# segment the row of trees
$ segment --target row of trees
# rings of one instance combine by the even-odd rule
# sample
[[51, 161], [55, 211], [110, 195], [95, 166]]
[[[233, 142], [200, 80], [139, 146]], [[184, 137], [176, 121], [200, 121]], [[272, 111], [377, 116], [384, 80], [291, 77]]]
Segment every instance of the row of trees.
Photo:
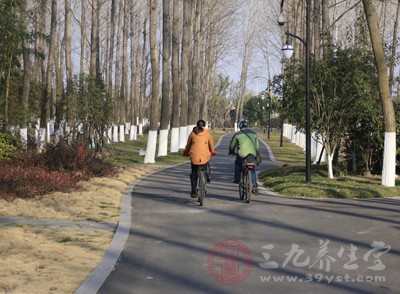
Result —
[[[115, 124], [120, 125], [119, 133], [125, 132], [125, 125], [129, 124], [141, 134], [144, 118], [150, 119], [149, 147], [145, 162], [154, 162], [155, 152], [154, 132], [160, 129], [159, 150], [158, 155], [166, 155], [167, 149], [168, 128], [172, 128], [171, 152], [177, 152], [185, 142], [188, 130], [199, 118], [210, 119], [222, 124], [217, 116], [231, 108], [230, 102], [225, 98], [222, 104], [218, 102], [221, 94], [228, 91], [223, 78], [219, 73], [221, 64], [225, 57], [238, 48], [232, 49], [237, 39], [233, 39], [233, 34], [241, 30], [230, 31], [240, 20], [239, 10], [249, 11], [242, 1], [167, 0], [163, 1], [93, 0], [76, 1], [72, 0], [3, 0], [1, 4], [0, 28], [6, 33], [0, 41], [0, 121], [4, 129], [17, 126], [25, 133], [39, 127], [39, 138], [43, 141], [50, 121], [56, 130], [62, 127], [61, 133], [65, 134], [73, 129], [84, 131], [88, 137], [102, 136], [105, 127]], [[210, 102], [225, 109], [208, 111]], [[232, 84], [228, 78], [228, 88]]]

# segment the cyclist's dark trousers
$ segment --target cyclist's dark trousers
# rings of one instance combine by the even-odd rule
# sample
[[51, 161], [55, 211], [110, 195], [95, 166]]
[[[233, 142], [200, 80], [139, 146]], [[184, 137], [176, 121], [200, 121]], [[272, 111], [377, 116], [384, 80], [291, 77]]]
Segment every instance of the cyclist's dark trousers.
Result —
[[[235, 162], [235, 173], [234, 178], [235, 182], [239, 183], [240, 181], [240, 176], [242, 164], [242, 158], [238, 156], [237, 155]], [[255, 170], [255, 166], [252, 170], [252, 181], [253, 187], [258, 187], [256, 175]]]
[[[192, 191], [194, 191], [196, 190], [197, 182], [197, 171], [198, 165], [191, 163], [191, 175], [190, 173], [191, 185]], [[205, 165], [206, 171], [206, 178], [208, 182], [211, 180], [211, 172], [209, 163], [208, 161]]]

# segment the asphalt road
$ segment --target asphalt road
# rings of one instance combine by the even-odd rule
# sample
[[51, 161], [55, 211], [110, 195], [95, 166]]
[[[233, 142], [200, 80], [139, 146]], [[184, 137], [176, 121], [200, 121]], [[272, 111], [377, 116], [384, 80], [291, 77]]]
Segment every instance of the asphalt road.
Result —
[[[396, 199], [349, 200], [296, 198], [279, 196], [264, 189], [247, 204], [239, 200], [237, 184], [233, 184], [234, 157], [228, 156], [228, 144], [231, 138], [231, 134], [224, 137], [217, 149], [217, 154], [211, 161], [213, 180], [207, 187], [208, 195], [202, 208], [190, 196], [189, 163], [183, 164], [159, 171], [136, 183], [131, 194], [131, 221], [126, 243], [121, 254], [115, 249], [118, 261], [97, 293], [307, 293], [400, 293], [400, 201]], [[261, 151], [264, 160], [259, 169], [272, 168], [281, 164], [270, 159], [266, 146], [262, 146]]]

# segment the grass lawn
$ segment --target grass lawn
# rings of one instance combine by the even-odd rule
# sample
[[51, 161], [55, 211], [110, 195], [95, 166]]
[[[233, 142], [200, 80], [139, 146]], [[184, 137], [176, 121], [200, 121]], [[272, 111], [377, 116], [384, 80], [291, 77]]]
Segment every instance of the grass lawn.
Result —
[[[147, 135], [142, 136], [138, 136], [138, 140], [134, 141], [130, 141], [114, 143], [107, 146], [107, 149], [110, 154], [106, 159], [112, 163], [121, 165], [140, 164], [144, 164], [144, 156], [139, 155], [139, 150], [146, 150], [147, 142]], [[182, 157], [182, 150], [177, 153], [170, 153], [166, 156], [157, 156], [157, 152], [155, 160], [156, 164], [175, 164], [189, 161], [188, 157]], [[210, 131], [216, 145], [220, 137], [227, 133], [222, 131]]]
[[[261, 133], [259, 137], [270, 146], [272, 150], [276, 160], [286, 163], [283, 167], [276, 169], [262, 171], [259, 175], [259, 179], [265, 187], [282, 195], [290, 196], [309, 197], [338, 198], [378, 198], [400, 196], [400, 180], [396, 180], [396, 187], [385, 187], [381, 185], [381, 180], [379, 176], [368, 178], [360, 176], [337, 176], [333, 179], [328, 179], [327, 165], [323, 164], [319, 165], [312, 165], [311, 172], [311, 183], [307, 184], [305, 180], [305, 154], [302, 149], [284, 138], [283, 147], [280, 147], [280, 134], [272, 131], [269, 140], [266, 134]], [[296, 166], [288, 166], [288, 164], [296, 164]]]

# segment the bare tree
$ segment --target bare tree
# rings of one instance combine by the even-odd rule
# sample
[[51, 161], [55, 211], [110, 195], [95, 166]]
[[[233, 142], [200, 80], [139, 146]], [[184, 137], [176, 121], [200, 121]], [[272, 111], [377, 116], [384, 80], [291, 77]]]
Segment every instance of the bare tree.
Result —
[[396, 14], [394, 23], [393, 28], [392, 44], [391, 49], [391, 61], [389, 65], [389, 86], [391, 90], [394, 84], [394, 70], [396, 62], [395, 62], [398, 43], [398, 36], [397, 38], [399, 26], [400, 10], [400, 0], [399, 0], [397, 4]]
[[172, 37], [172, 89], [173, 95], [172, 118], [171, 143], [170, 152], [179, 152], [179, 131], [180, 103], [180, 90], [179, 67], [179, 52], [180, 44], [179, 40], [180, 32], [179, 28], [180, 20], [180, 0], [173, 0], [173, 14]]
[[57, 0], [52, 0], [51, 4], [51, 15], [50, 38], [47, 57], [48, 57], [47, 67], [46, 78], [45, 90], [42, 96], [41, 106], [40, 127], [40, 148], [42, 147], [45, 141], [45, 136], [47, 128], [47, 123], [50, 116], [50, 111], [52, 95], [52, 76], [54, 72], [54, 53], [56, 49], [56, 40], [57, 18]]
[[121, 2], [123, 0], [117, 0], [119, 5], [118, 12], [118, 18], [116, 28], [116, 49], [115, 70], [114, 81], [115, 85], [114, 90], [114, 117], [115, 123], [119, 123], [121, 119], [121, 109], [120, 105], [121, 101], [121, 90], [120, 86], [121, 80], [121, 71], [120, 67], [121, 63], [121, 48], [122, 30], [122, 26], [123, 6]]
[[48, 0], [38, 0], [38, 3], [35, 15], [36, 21], [35, 32], [41, 36], [36, 39], [36, 51], [41, 54], [36, 54], [35, 62], [34, 67], [34, 79], [37, 84], [45, 83], [45, 75], [44, 60], [43, 56], [45, 52], [45, 44], [43, 36], [45, 31], [46, 23], [46, 15], [47, 17], [46, 10]]
[[[25, 147], [27, 143], [27, 136], [28, 116], [25, 114], [28, 110], [28, 105], [30, 89], [30, 85], [32, 73], [30, 57], [28, 41], [26, 38], [23, 38], [22, 44], [23, 56], [23, 79], [21, 100], [22, 112], [24, 114], [20, 122], [20, 133], [23, 146]], [[26, 30], [28, 26], [27, 8], [27, 4], [24, 0], [21, 7], [21, 22]]]
[[236, 122], [243, 119], [243, 108], [245, 92], [249, 65], [253, 53], [254, 47], [254, 36], [255, 30], [253, 25], [251, 21], [253, 18], [253, 13], [254, 13], [252, 5], [250, 5], [247, 15], [244, 20], [243, 35], [243, 52], [241, 57], [242, 63], [241, 73], [240, 77], [239, 86], [239, 97], [236, 110]]
[[152, 75], [151, 92], [150, 121], [150, 127], [144, 163], [155, 163], [155, 154], [157, 142], [157, 135], [159, 115], [159, 87], [160, 73], [158, 57], [157, 38], [157, 0], [150, 0], [150, 51], [151, 61]]
[[126, 115], [128, 107], [127, 107], [129, 102], [127, 92], [128, 79], [127, 75], [128, 75], [127, 69], [128, 63], [128, 55], [127, 51], [128, 39], [128, 5], [126, 0], [124, 0], [122, 6], [123, 4], [123, 25], [122, 32], [123, 36], [122, 45], [122, 71], [121, 76], [120, 105], [120, 140], [124, 142], [124, 125], [126, 122]]
[[160, 134], [159, 139], [159, 143], [158, 156], [167, 156], [168, 144], [169, 125], [171, 113], [170, 106], [170, 91], [171, 69], [170, 70], [171, 63], [170, 58], [171, 60], [171, 28], [170, 5], [170, 0], [163, 0], [163, 51], [162, 58], [163, 62], [162, 77], [162, 92], [161, 113]]
[[80, 46], [80, 77], [82, 77], [84, 72], [84, 67], [86, 43], [86, 2], [83, 0], [82, 0], [81, 9], [81, 27]]
[[99, 53], [99, 5], [98, 0], [92, 0], [92, 20], [91, 33], [90, 56], [90, 66], [89, 71], [90, 75], [95, 76], [100, 74]]
[[201, 68], [200, 61], [201, 31], [201, 18], [202, 0], [197, 0], [194, 11], [193, 32], [193, 48], [191, 64], [190, 68], [191, 78], [191, 89], [189, 97], [190, 101], [190, 105], [188, 114], [189, 116], [189, 124], [194, 125], [200, 117], [200, 101], [202, 98], [200, 91]]
[[389, 85], [385, 55], [379, 29], [378, 21], [375, 9], [371, 0], [363, 0], [364, 9], [367, 20], [371, 40], [377, 68], [379, 92], [382, 106], [383, 116], [385, 127], [385, 136], [382, 175], [382, 185], [390, 187], [395, 186], [395, 180], [396, 172], [395, 174], [396, 160], [396, 122], [394, 108]]
[[147, 70], [149, 62], [148, 63], [147, 44], [147, 25], [149, 21], [149, 14], [145, 8], [142, 21], [143, 25], [142, 32], [142, 50], [141, 54], [142, 60], [141, 59], [140, 86], [140, 95], [138, 113], [139, 111], [139, 120], [138, 131], [139, 135], [142, 135], [143, 122], [144, 116], [144, 106], [146, 98], [147, 80]]
[[130, 1], [130, 13], [131, 19], [130, 38], [131, 54], [130, 56], [131, 60], [130, 67], [131, 71], [130, 92], [130, 105], [131, 107], [130, 112], [131, 114], [130, 123], [131, 121], [130, 139], [135, 140], [137, 139], [137, 124], [136, 120], [138, 109], [139, 86], [140, 80], [140, 70], [139, 66], [140, 54], [140, 36], [138, 14], [136, 10], [136, 6], [134, 1]]
[[180, 124], [179, 145], [180, 149], [184, 148], [187, 140], [188, 132], [188, 98], [189, 76], [189, 61], [191, 50], [191, 38], [192, 16], [192, 6], [193, 0], [183, 0], [183, 31], [182, 38], [181, 61], [181, 101]]
[[64, 32], [65, 44], [65, 61], [67, 80], [67, 89], [71, 89], [71, 85], [73, 77], [72, 60], [72, 55], [71, 57], [72, 52], [71, 35], [71, 1], [69, 0], [65, 0], [65, 28]]

